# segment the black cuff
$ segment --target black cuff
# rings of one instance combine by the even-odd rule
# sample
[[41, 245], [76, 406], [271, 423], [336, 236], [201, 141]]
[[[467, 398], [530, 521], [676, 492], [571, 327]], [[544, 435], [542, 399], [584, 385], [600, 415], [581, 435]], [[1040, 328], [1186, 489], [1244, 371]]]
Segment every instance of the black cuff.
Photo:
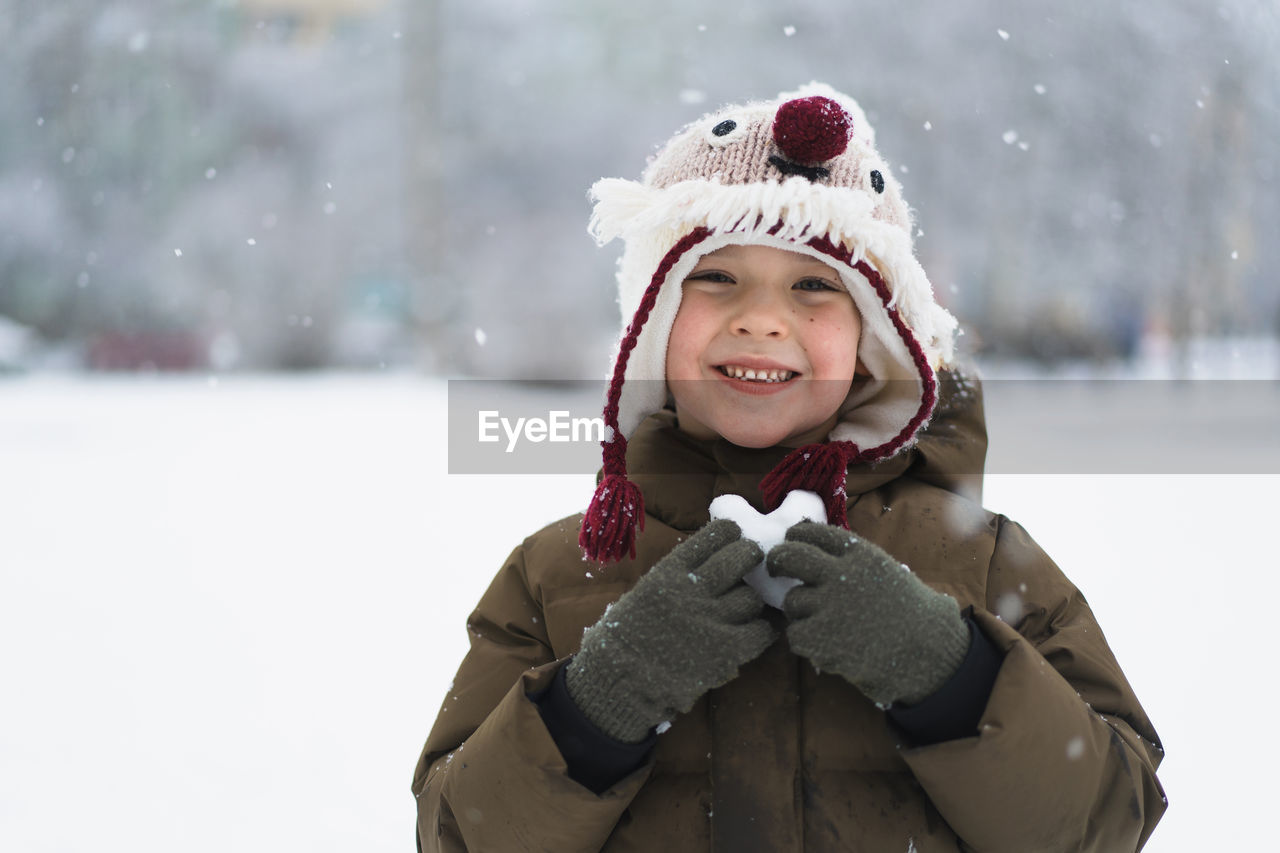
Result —
[[635, 745], [616, 740], [598, 729], [583, 713], [569, 695], [565, 677], [567, 665], [561, 667], [548, 689], [528, 696], [537, 706], [541, 717], [567, 765], [570, 778], [597, 794], [604, 792], [643, 765], [656, 742], [656, 734], [651, 731], [645, 740]]
[[969, 651], [955, 674], [937, 691], [913, 706], [895, 705], [888, 710], [888, 717], [919, 745], [930, 745], [977, 734], [977, 725], [984, 711], [1003, 660], [1003, 655], [977, 626], [969, 610], [963, 615], [971, 636]]

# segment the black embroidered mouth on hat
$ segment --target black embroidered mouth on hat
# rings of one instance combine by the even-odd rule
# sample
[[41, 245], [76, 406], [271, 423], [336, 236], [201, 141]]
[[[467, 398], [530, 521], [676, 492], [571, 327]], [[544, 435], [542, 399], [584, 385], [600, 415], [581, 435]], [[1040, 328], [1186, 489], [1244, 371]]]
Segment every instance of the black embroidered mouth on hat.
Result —
[[778, 155], [769, 155], [769, 163], [774, 166], [785, 176], [801, 175], [813, 183], [828, 177], [830, 172], [827, 168], [820, 166], [807, 166], [789, 161]]

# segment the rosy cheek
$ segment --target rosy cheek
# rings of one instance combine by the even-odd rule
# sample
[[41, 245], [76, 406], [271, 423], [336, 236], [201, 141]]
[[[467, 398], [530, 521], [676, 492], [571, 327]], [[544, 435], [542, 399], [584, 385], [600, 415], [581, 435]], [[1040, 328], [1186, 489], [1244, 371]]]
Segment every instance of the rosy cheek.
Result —
[[696, 310], [692, 311], [686, 310], [687, 306], [682, 305], [673, 324], [667, 348], [667, 361], [666, 374], [668, 379], [686, 379], [696, 377], [698, 368], [697, 363], [701, 348], [698, 343], [699, 333], [699, 324]]
[[820, 375], [843, 377], [846, 373], [851, 377], [857, 354], [858, 326], [844, 321], [840, 318], [817, 318], [810, 328], [809, 358], [816, 372]]

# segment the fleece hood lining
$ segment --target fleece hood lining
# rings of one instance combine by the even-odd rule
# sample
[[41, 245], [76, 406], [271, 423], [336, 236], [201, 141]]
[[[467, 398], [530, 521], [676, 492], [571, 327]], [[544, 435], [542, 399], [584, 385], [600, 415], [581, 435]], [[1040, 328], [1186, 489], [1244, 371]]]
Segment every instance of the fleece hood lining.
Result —
[[750, 232], [712, 233], [676, 261], [659, 291], [657, 301], [630, 354], [619, 404], [619, 430], [628, 438], [649, 413], [662, 408], [668, 400], [664, 382], [670, 332], [681, 302], [683, 282], [703, 256], [727, 245], [764, 245], [805, 254], [835, 269], [862, 317], [862, 330], [857, 352], [871, 378], [855, 384], [841, 409], [841, 419], [828, 437], [834, 441], [852, 441], [866, 452], [890, 443], [917, 413], [925, 393], [925, 382], [900, 334], [892, 324], [887, 310], [865, 276], [818, 248], [774, 235], [757, 235]]

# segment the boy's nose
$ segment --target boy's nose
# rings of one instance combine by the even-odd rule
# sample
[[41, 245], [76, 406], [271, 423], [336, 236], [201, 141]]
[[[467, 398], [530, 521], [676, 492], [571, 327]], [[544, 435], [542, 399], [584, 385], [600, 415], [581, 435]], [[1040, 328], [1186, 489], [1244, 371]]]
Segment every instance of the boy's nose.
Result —
[[779, 338], [787, 336], [787, 308], [778, 300], [762, 294], [757, 294], [742, 300], [731, 318], [731, 325], [735, 334], [759, 337]]

